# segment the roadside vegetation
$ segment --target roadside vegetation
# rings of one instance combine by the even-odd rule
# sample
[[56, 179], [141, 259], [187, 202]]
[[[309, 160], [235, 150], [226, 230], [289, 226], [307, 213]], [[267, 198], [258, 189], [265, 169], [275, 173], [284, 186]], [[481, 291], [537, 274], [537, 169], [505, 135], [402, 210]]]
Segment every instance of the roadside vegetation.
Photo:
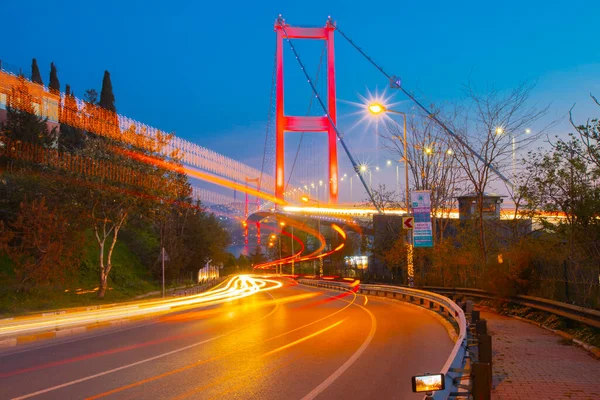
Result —
[[[180, 153], [165, 151], [173, 135], [159, 132], [152, 138], [132, 125], [125, 128], [118, 118], [109, 72], [105, 70], [100, 93], [93, 89], [85, 90], [84, 101], [78, 102], [69, 84], [62, 95], [56, 66], [52, 63], [48, 88], [44, 88], [36, 59], [32, 61], [31, 81], [22, 76], [14, 77], [18, 82], [7, 96], [6, 120], [0, 125], [0, 315], [127, 299], [157, 289], [161, 274], [160, 254], [163, 246], [168, 257], [165, 274], [168, 285], [192, 280], [209, 259], [215, 265], [227, 262], [230, 237], [215, 214], [206, 212], [201, 203], [192, 198], [192, 188], [182, 168]], [[40, 106], [39, 91], [56, 96], [59, 125], [35, 115]], [[99, 129], [99, 124], [108, 125], [111, 131]]]

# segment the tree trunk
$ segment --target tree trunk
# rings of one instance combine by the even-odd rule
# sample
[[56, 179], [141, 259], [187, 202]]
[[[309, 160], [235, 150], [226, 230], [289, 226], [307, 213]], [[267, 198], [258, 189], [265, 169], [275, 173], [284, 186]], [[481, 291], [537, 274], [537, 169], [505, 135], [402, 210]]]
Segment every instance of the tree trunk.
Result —
[[99, 258], [100, 276], [99, 289], [97, 295], [98, 298], [103, 298], [105, 293], [106, 285], [106, 280], [104, 262], [104, 248], [105, 240], [98, 241], [99, 247]]
[[478, 201], [479, 227], [479, 237], [480, 245], [482, 253], [483, 261], [483, 271], [485, 271], [487, 264], [487, 253], [485, 233], [485, 225], [483, 213], [483, 193], [480, 193]]
[[107, 286], [107, 282], [108, 274], [101, 272], [100, 277], [100, 282], [97, 297], [101, 299], [104, 298], [106, 292]]

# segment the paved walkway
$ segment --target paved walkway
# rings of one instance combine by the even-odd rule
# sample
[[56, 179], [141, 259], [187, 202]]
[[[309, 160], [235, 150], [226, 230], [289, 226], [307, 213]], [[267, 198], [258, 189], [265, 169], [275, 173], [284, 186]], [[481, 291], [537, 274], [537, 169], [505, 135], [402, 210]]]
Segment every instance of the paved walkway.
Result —
[[596, 400], [600, 399], [600, 361], [585, 350], [575, 345], [566, 344], [562, 337], [531, 324], [512, 318], [489, 312], [482, 311], [480, 316], [488, 321], [488, 330], [492, 336], [493, 362], [493, 384], [492, 399], [504, 400], [557, 399], [585, 399]]

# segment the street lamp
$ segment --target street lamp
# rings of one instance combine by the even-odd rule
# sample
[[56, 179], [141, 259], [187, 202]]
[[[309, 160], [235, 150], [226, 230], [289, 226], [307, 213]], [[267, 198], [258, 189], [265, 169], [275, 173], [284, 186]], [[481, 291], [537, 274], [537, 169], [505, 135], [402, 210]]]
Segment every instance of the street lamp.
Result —
[[[396, 171], [396, 190], [400, 191], [399, 190], [400, 188], [399, 179], [399, 170], [398, 165], [397, 163], [395, 167]], [[393, 162], [392, 160], [387, 160], [386, 163], [387, 166], [392, 166]]]
[[[368, 107], [369, 112], [375, 115], [378, 115], [386, 112], [401, 115], [403, 116], [403, 144], [405, 168], [406, 207], [406, 213], [409, 214], [410, 208], [409, 180], [408, 163], [409, 163], [408, 156], [407, 133], [407, 118], [405, 113], [403, 112], [387, 109], [384, 105], [377, 103], [371, 103]], [[409, 284], [412, 288], [414, 284], [413, 248], [411, 232], [409, 229], [407, 236], [407, 251], [407, 270]]]
[[370, 169], [367, 164], [362, 164], [359, 166], [359, 170], [362, 175], [364, 172], [368, 172], [370, 177], [369, 183], [369, 187], [372, 188], [372, 173]]
[[[273, 240], [277, 239], [279, 243], [279, 259], [280, 261], [282, 257], [281, 237], [282, 236], [277, 237], [277, 235], [273, 234], [271, 234], [270, 237], [271, 240]], [[281, 268], [281, 261], [279, 263], [279, 274], [281, 274], [282, 273]], [[272, 241], [269, 243], [269, 247], [274, 247], [274, 243]], [[284, 222], [280, 222], [280, 226], [285, 226], [285, 224]], [[277, 265], [276, 268], [276, 275], [278, 271], [277, 270]]]
[[[311, 201], [317, 203], [317, 208], [321, 209], [320, 208], [320, 201], [318, 200], [312, 199], [307, 196], [303, 196], [302, 195], [301, 200], [306, 203], [311, 202]], [[323, 262], [322, 257], [319, 257], [320, 263], [319, 272], [319, 276], [322, 276], [323, 270], [322, 272]], [[318, 215], [317, 217], [318, 233], [320, 237], [320, 215]]]

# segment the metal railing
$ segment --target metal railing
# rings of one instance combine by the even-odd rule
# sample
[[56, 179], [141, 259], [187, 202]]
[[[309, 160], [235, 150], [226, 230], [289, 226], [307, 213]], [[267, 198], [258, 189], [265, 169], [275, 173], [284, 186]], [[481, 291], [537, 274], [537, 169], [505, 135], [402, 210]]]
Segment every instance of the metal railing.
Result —
[[547, 299], [537, 297], [522, 295], [504, 297], [480, 289], [464, 288], [423, 287], [424, 290], [435, 292], [440, 294], [455, 297], [473, 297], [497, 300], [509, 302], [532, 308], [541, 311], [553, 314], [596, 328], [600, 328], [600, 311]]
[[[381, 296], [408, 302], [424, 307], [436, 312], [445, 318], [451, 321], [457, 335], [455, 344], [446, 362], [440, 371], [445, 377], [445, 390], [434, 393], [433, 400], [445, 399], [459, 395], [466, 396], [469, 392], [456, 392], [460, 388], [464, 389], [465, 385], [460, 384], [461, 378], [463, 374], [467, 357], [467, 330], [468, 326], [464, 311], [450, 299], [442, 295], [428, 291], [396, 286], [361, 284], [358, 290], [361, 294]], [[337, 290], [350, 290], [350, 284], [339, 282], [299, 279], [298, 281], [303, 284]]]

